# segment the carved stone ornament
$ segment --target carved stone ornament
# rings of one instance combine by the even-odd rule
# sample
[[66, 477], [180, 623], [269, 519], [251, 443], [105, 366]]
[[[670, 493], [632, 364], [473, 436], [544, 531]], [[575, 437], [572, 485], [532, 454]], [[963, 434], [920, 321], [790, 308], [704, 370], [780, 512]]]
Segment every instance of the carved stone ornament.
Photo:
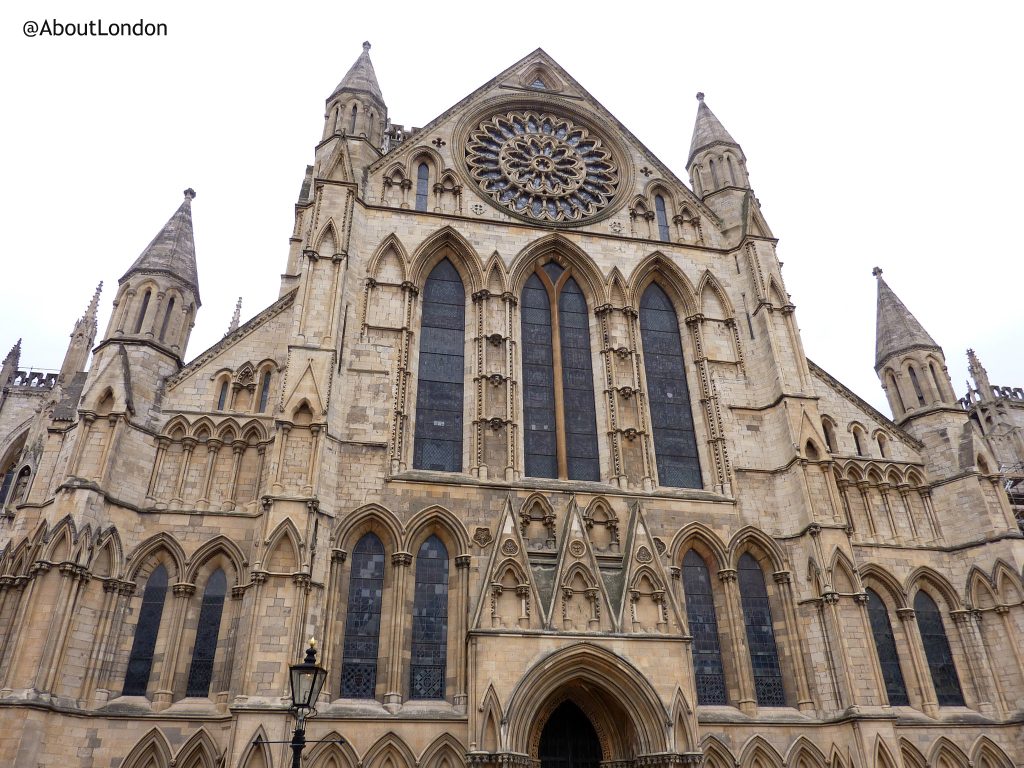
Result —
[[641, 563], [650, 563], [653, 558], [651, 551], [649, 550], [647, 546], [643, 545], [637, 551], [636, 560]]
[[585, 546], [583, 542], [579, 540], [575, 540], [570, 543], [568, 548], [571, 555], [577, 558], [582, 557], [585, 552]]
[[484, 527], [477, 527], [472, 538], [476, 544], [482, 548], [486, 547], [492, 540], [492, 536], [488, 528]]
[[518, 554], [519, 550], [518, 544], [513, 539], [506, 539], [502, 544], [501, 549], [502, 553], [506, 555], [511, 556]]
[[608, 206], [618, 188], [619, 172], [611, 152], [600, 139], [567, 118], [531, 111], [515, 111], [485, 119], [471, 134], [466, 147], [466, 160], [469, 172], [482, 191], [500, 206], [517, 215], [536, 220], [557, 223], [580, 223], [595, 216]]

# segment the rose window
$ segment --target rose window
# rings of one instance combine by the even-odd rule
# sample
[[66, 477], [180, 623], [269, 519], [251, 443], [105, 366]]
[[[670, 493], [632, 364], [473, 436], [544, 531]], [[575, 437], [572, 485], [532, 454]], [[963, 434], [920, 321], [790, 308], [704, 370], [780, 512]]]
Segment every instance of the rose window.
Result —
[[467, 147], [467, 163], [471, 174], [482, 190], [500, 205], [520, 215], [551, 222], [578, 222], [595, 215], [607, 206], [617, 189], [618, 172], [610, 152], [598, 138], [566, 118], [532, 112], [515, 112], [485, 120], [471, 135]]

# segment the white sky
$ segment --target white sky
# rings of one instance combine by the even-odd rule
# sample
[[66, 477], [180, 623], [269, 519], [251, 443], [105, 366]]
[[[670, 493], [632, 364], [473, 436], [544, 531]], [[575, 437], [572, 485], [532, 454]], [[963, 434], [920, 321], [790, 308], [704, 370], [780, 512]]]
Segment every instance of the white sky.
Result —
[[[995, 384], [1024, 386], [1021, 243], [1009, 232], [1020, 213], [1023, 47], [1018, 39], [1024, 12], [1018, 3], [610, 3], [284, 3], [223, 9], [214, 3], [93, 2], [14, 3], [0, 9], [1, 207], [5, 217], [0, 287], [0, 356], [23, 336], [23, 365], [59, 368], [69, 333], [101, 278], [105, 283], [99, 332], [104, 330], [116, 282], [179, 204], [185, 187], [195, 187], [194, 222], [203, 303], [187, 354], [190, 359], [223, 336], [238, 296], [244, 296], [243, 322], [276, 299], [299, 187], [321, 132], [325, 100], [368, 41], [392, 121], [409, 126], [425, 123], [540, 45], [684, 180], [698, 89], [746, 153], [751, 180], [776, 237], [808, 356], [886, 413], [890, 412], [873, 371], [875, 291], [871, 268], [880, 264], [889, 283], [945, 351], [955, 389], [963, 395], [967, 346], [975, 347]], [[169, 25], [167, 38], [25, 38], [24, 21], [135, 21], [140, 18]]]

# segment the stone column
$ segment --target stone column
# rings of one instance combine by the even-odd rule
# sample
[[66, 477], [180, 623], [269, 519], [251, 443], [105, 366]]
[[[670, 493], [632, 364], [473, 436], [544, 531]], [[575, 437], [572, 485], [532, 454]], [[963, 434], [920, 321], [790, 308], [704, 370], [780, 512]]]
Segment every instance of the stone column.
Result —
[[389, 644], [389, 666], [386, 685], [387, 691], [384, 696], [384, 708], [393, 714], [401, 708], [403, 685], [403, 670], [407, 668], [402, 662], [403, 640], [406, 634], [406, 610], [409, 572], [413, 557], [409, 552], [395, 552], [392, 556], [392, 564], [394, 571], [394, 617]]
[[[456, 711], [465, 712], [467, 707], [468, 698], [466, 679], [467, 660], [465, 656], [468, 606], [469, 600], [469, 571], [472, 558], [471, 554], [461, 554], [455, 557], [457, 576], [457, 591], [455, 603], [455, 620], [451, 629], [456, 643], [454, 656], [456, 664], [454, 705]], [[451, 643], [451, 635], [448, 642]]]
[[182, 643], [184, 627], [190, 598], [194, 595], [196, 588], [194, 584], [186, 583], [177, 583], [172, 586], [172, 593], [176, 599], [172, 601], [172, 611], [167, 624], [167, 632], [164, 645], [164, 660], [156, 690], [153, 695], [153, 711], [160, 711], [166, 708], [173, 702], [174, 690], [174, 678], [183, 652]]
[[170, 439], [163, 436], [157, 437], [157, 449], [154, 464], [146, 494], [146, 501], [150, 503], [155, 502], [155, 490], [163, 465], [168, 447], [170, 444]]
[[923, 643], [916, 620], [916, 612], [911, 608], [901, 608], [896, 611], [897, 616], [901, 620], [908, 642], [911, 654], [913, 667], [922, 697], [922, 710], [929, 716], [933, 718], [937, 717], [938, 711], [937, 697], [925, 657]]
[[757, 704], [755, 689], [746, 641], [746, 627], [741, 605], [741, 600], [737, 580], [738, 574], [736, 570], [731, 568], [718, 571], [718, 577], [724, 588], [728, 623], [739, 691], [739, 699], [737, 703], [741, 711], [748, 716], [756, 715]]

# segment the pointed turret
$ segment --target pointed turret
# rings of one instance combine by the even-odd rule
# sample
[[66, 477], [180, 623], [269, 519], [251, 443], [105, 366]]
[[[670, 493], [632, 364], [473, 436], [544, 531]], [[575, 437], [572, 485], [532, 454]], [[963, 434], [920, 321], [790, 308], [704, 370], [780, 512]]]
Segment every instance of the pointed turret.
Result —
[[697, 93], [699, 105], [695, 122], [688, 162], [688, 168], [693, 189], [702, 198], [727, 188], [748, 188], [749, 184], [745, 164], [745, 157], [740, 146], [705, 103], [703, 93]]
[[926, 408], [939, 405], [956, 405], [956, 398], [946, 369], [943, 351], [882, 278], [882, 270], [876, 266], [871, 273], [877, 278], [876, 348], [875, 367], [891, 405], [894, 418], [898, 421], [904, 421]]
[[365, 139], [376, 151], [380, 146], [387, 117], [387, 108], [369, 55], [370, 43], [364, 42], [362, 52], [327, 100], [323, 139], [338, 134], [351, 138]]
[[338, 85], [334, 90], [329, 100], [333, 98], [343, 91], [360, 92], [368, 94], [383, 104], [384, 101], [369, 54], [371, 46], [370, 42], [364, 42], [362, 52]]
[[67, 381], [76, 374], [85, 370], [89, 355], [97, 334], [97, 323], [98, 305], [103, 285], [101, 281], [96, 289], [88, 306], [82, 317], [76, 321], [58, 380], [63, 383]]
[[17, 370], [20, 363], [20, 359], [22, 340], [20, 337], [8, 353], [0, 366], [0, 388], [6, 387], [12, 377]]
[[987, 371], [981, 363], [973, 349], [968, 349], [967, 353], [969, 365], [969, 372], [982, 402], [994, 400], [993, 389], [988, 376]]
[[196, 192], [190, 188], [185, 190], [183, 202], [120, 280], [112, 314], [103, 344], [112, 339], [148, 341], [171, 353], [179, 362], [187, 344], [196, 311], [200, 304], [191, 208]]

